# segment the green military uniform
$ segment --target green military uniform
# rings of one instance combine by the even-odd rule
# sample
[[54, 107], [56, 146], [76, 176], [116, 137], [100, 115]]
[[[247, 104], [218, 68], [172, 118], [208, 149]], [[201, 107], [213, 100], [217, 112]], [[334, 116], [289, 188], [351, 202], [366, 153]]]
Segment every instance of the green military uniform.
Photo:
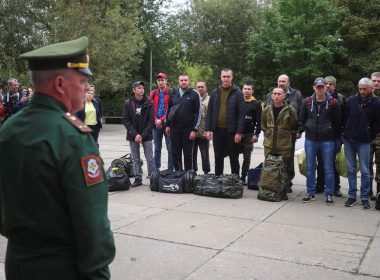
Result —
[[[0, 233], [8, 238], [8, 243], [5, 268], [7, 279], [109, 279], [110, 275], [108, 266], [114, 258], [115, 252], [114, 242], [107, 214], [108, 191], [102, 162], [97, 146], [92, 137], [89, 129], [74, 116], [66, 112], [65, 107], [51, 97], [43, 93], [36, 92], [26, 107], [7, 122], [0, 130], [0, 210], [1, 218]], [[84, 62], [82, 73], [91, 73]], [[75, 51], [74, 47], [69, 48], [68, 52]], [[86, 38], [84, 48], [88, 47]]]
[[294, 177], [294, 151], [295, 135], [298, 129], [298, 119], [296, 110], [285, 101], [284, 105], [278, 115], [277, 121], [276, 122], [273, 110], [273, 105], [265, 107], [262, 114], [261, 127], [264, 132], [264, 143], [263, 141], [265, 158], [270, 154], [275, 154], [282, 155], [286, 171], [287, 172], [291, 181]]

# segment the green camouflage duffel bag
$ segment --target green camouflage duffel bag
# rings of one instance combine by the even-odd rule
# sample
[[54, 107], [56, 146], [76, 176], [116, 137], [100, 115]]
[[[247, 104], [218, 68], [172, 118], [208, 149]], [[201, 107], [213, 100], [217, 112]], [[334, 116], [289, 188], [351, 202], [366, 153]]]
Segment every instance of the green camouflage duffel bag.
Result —
[[259, 189], [257, 198], [261, 200], [277, 202], [283, 200], [286, 195], [286, 188], [288, 181], [289, 176], [284, 171], [284, 167], [283, 160], [281, 155], [273, 155], [269, 154], [265, 160], [263, 164], [262, 170], [259, 182]]
[[242, 196], [244, 187], [241, 181], [237, 175], [228, 175], [216, 176], [213, 174], [208, 174], [204, 175], [200, 175], [195, 177], [194, 182], [194, 194], [205, 196], [217, 197], [228, 198], [241, 198]]

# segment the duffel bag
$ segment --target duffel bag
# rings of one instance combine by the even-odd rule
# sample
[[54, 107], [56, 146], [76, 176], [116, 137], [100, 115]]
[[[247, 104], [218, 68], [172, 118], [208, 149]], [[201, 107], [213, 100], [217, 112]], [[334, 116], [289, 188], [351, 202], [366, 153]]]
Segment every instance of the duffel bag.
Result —
[[254, 190], [258, 190], [259, 189], [258, 185], [260, 177], [263, 164], [264, 163], [260, 163], [257, 167], [249, 170], [248, 173], [248, 180], [247, 185], [248, 189]]
[[193, 180], [195, 172], [193, 170], [183, 171], [179, 171], [165, 170], [163, 171], [156, 171], [151, 174], [150, 181], [150, 187], [151, 191], [157, 191], [167, 193], [189, 193], [193, 192]]
[[131, 184], [129, 178], [123, 169], [118, 167], [111, 167], [106, 171], [106, 176], [108, 184], [108, 191], [111, 192], [116, 191], [127, 190], [130, 188]]
[[263, 166], [259, 182], [259, 189], [257, 198], [261, 200], [278, 202], [283, 200], [286, 195], [286, 188], [288, 181], [288, 175], [284, 171], [284, 167], [283, 160], [281, 155], [275, 155], [269, 154], [265, 160]]
[[[119, 158], [112, 161], [111, 163], [111, 167], [117, 167], [123, 169], [129, 177], [135, 177], [133, 166], [132, 158], [130, 153], [127, 154]], [[143, 165], [143, 161], [140, 157], [141, 166]]]
[[237, 175], [226, 175], [216, 176], [213, 174], [206, 174], [204, 175], [199, 175], [194, 178], [194, 194], [205, 196], [217, 197], [226, 198], [241, 198], [242, 196], [244, 187], [240, 179]]

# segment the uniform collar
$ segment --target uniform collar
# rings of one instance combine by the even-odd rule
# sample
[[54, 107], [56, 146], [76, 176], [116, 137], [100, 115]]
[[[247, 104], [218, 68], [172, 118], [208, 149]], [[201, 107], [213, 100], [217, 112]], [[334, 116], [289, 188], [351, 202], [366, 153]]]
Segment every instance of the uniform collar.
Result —
[[28, 104], [32, 105], [36, 104], [45, 106], [61, 112], [63, 113], [67, 112], [66, 108], [61, 104], [51, 97], [47, 95], [42, 93], [37, 92], [33, 94], [33, 96]]

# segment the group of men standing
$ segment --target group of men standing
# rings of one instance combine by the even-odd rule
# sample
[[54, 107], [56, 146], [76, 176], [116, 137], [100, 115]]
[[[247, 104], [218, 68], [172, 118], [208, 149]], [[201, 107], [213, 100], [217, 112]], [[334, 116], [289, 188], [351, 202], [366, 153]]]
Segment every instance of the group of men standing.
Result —
[[[215, 175], [223, 175], [225, 156], [229, 156], [232, 174], [240, 175], [239, 151], [243, 151], [244, 159], [241, 180], [246, 181], [253, 145], [257, 140], [261, 130], [261, 103], [253, 97], [254, 87], [253, 83], [247, 82], [243, 88], [244, 96], [239, 88], [232, 84], [233, 72], [230, 68], [221, 70], [221, 85], [213, 90], [210, 97], [207, 92], [207, 84], [203, 81], [199, 81], [196, 85], [196, 90], [190, 87], [189, 75], [181, 74], [178, 81], [179, 87], [172, 89], [167, 86], [167, 77], [165, 73], [159, 73], [156, 77], [158, 88], [152, 91], [145, 101], [151, 109], [140, 112], [150, 116], [141, 116], [141, 123], [131, 121], [131, 116], [136, 115], [137, 109], [128, 105], [137, 97], [133, 96], [124, 104], [124, 123], [127, 129], [127, 138], [132, 146], [142, 143], [148, 164], [148, 177], [153, 171], [161, 168], [161, 158], [162, 140], [165, 136], [166, 145], [168, 150], [168, 170], [198, 170], [197, 163], [197, 154], [199, 146], [202, 159], [202, 169], [205, 174], [210, 173], [209, 146], [209, 141], [213, 139], [215, 158]], [[131, 148], [132, 158], [137, 176], [131, 187], [136, 187], [142, 184], [142, 178], [139, 151]], [[136, 89], [145, 85], [140, 81], [133, 83], [133, 92], [136, 96]], [[134, 138], [148, 130], [152, 130], [153, 138], [150, 134], [138, 139]], [[153, 156], [152, 139], [154, 144], [154, 154]], [[148, 141], [149, 145], [143, 143]], [[133, 137], [128, 136], [132, 133]]]
[[[243, 82], [243, 92], [233, 84], [233, 71], [227, 67], [221, 71], [221, 85], [217, 87], [208, 96], [206, 83], [201, 81], [196, 84], [196, 90], [191, 88], [189, 76], [185, 74], [179, 75], [178, 88], [170, 89], [167, 85], [167, 74], [161, 73], [155, 77], [159, 88], [152, 91], [146, 101], [151, 103], [150, 117], [141, 125], [141, 129], [153, 129], [154, 154], [151, 145], [145, 153], [148, 161], [148, 174], [161, 167], [162, 138], [165, 137], [168, 154], [168, 170], [197, 170], [197, 151], [199, 146], [202, 159], [202, 169], [205, 174], [210, 173], [209, 148], [209, 140], [213, 140], [215, 160], [215, 175], [222, 175], [224, 170], [224, 157], [229, 157], [232, 174], [241, 175], [241, 180], [245, 183], [247, 178], [253, 145], [258, 139], [261, 129], [264, 131], [264, 153], [266, 158], [269, 154], [281, 155], [287, 176], [286, 192], [292, 192], [292, 180], [294, 176], [294, 162], [295, 142], [305, 131], [306, 173], [307, 196], [301, 200], [306, 203], [315, 199], [315, 193], [324, 192], [327, 206], [334, 204], [333, 196], [341, 197], [339, 174], [335, 166], [335, 157], [341, 150], [343, 141], [347, 161], [348, 177], [350, 188], [345, 206], [352, 207], [356, 201], [356, 154], [359, 158], [362, 178], [360, 199], [364, 209], [370, 208], [369, 199], [371, 195], [370, 163], [374, 154], [379, 162], [380, 108], [377, 92], [380, 84], [378, 71], [372, 74], [371, 79], [365, 77], [359, 81], [357, 94], [347, 99], [336, 91], [336, 79], [332, 76], [316, 78], [313, 85], [314, 92], [311, 96], [304, 98], [300, 91], [290, 87], [290, 81], [288, 75], [279, 75], [276, 87], [266, 95], [264, 106], [253, 95], [255, 86], [249, 81]], [[140, 155], [131, 149], [134, 162], [140, 164]], [[243, 164], [240, 170], [239, 153], [243, 153]], [[132, 186], [142, 185], [141, 177]], [[379, 184], [378, 170], [374, 179]], [[151, 142], [152, 136], [142, 138]], [[154, 163], [149, 159], [154, 157]]]

